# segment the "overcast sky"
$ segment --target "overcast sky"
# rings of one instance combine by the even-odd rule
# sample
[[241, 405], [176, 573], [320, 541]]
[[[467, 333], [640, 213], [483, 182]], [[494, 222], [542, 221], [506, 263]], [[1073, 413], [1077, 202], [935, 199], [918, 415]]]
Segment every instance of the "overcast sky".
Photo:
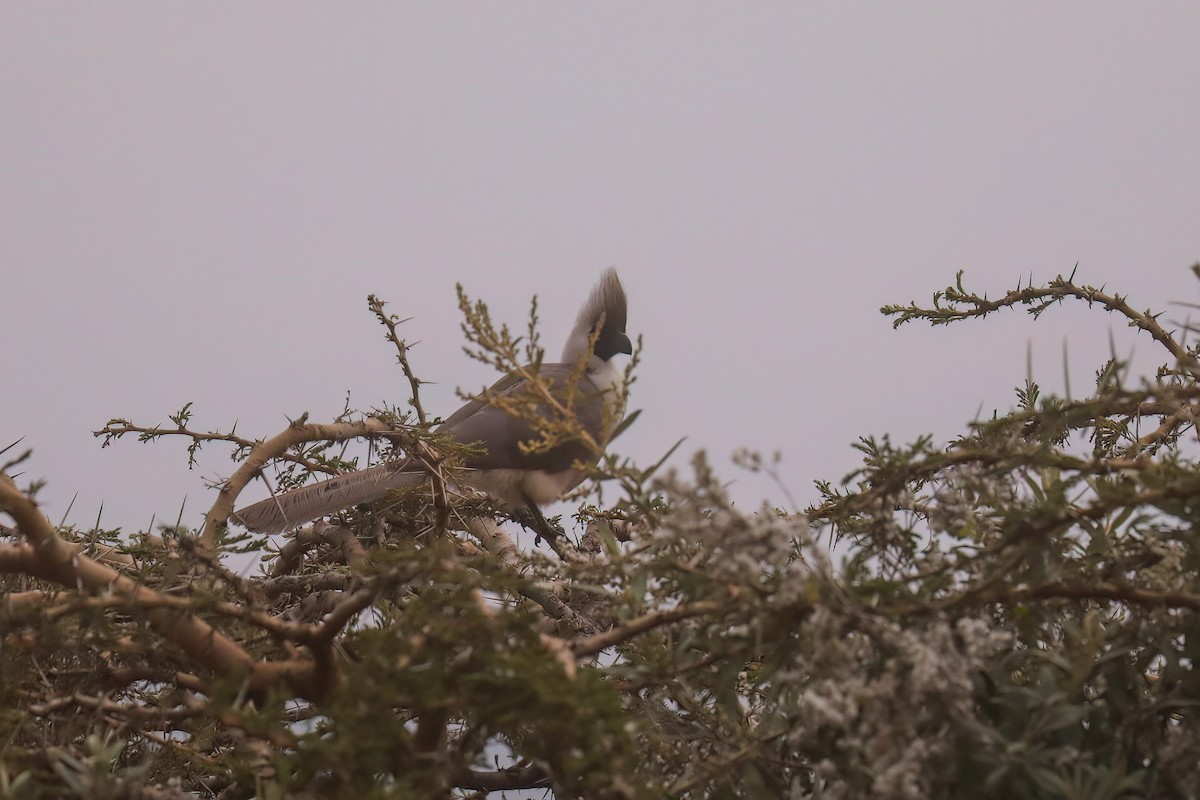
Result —
[[685, 435], [677, 463], [706, 448], [743, 503], [785, 502], [779, 489], [730, 465], [735, 447], [783, 451], [785, 482], [802, 505], [814, 500], [813, 479], [838, 479], [857, 462], [850, 445], [860, 434], [951, 437], [980, 412], [1010, 408], [1031, 348], [1034, 376], [1061, 390], [1065, 340], [1076, 393], [1107, 354], [1110, 329], [1121, 350], [1157, 364], [1154, 344], [1099, 313], [1056, 309], [1037, 322], [1016, 313], [952, 329], [892, 328], [878, 306], [928, 297], [964, 268], [968, 285], [997, 295], [1031, 274], [1039, 282], [1070, 270], [1181, 321], [1200, 296], [1188, 266], [1200, 259], [1200, 6], [1184, 3], [493, 3], [255, 4], [6, 2], [0, 5], [0, 310], [4, 343], [0, 446], [20, 437], [35, 451], [21, 479], [45, 478], [42, 504], [56, 522], [77, 493], [70, 520], [89, 526], [103, 502], [105, 525], [146, 526], [152, 513], [173, 520], [185, 496], [191, 525], [213, 499], [204, 481], [232, 471], [220, 448], [189, 472], [182, 442], [101, 448], [90, 432], [115, 415], [151, 425], [193, 400], [196, 425], [267, 437], [305, 410], [327, 420], [349, 399], [358, 408], [404, 399], [407, 385], [364, 301], [377, 292], [406, 323], [432, 410], [449, 415], [456, 385], [475, 390], [495, 377], [461, 354], [454, 286], [460, 281], [503, 319], [522, 326], [531, 294], [540, 296], [545, 342], [556, 357], [579, 305], [604, 267], [616, 266], [630, 294], [630, 333], [645, 335], [645, 359], [631, 405], [645, 412], [619, 445], [647, 463]]

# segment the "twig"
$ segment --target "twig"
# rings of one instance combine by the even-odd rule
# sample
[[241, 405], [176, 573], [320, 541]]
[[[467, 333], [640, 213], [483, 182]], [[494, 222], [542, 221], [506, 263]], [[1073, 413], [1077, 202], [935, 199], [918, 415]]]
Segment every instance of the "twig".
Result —
[[219, 490], [217, 499], [207, 514], [205, 525], [200, 542], [202, 548], [211, 551], [216, 542], [219, 529], [227, 520], [241, 491], [269, 460], [278, 458], [290, 448], [301, 443], [322, 440], [343, 441], [349, 439], [395, 433], [393, 426], [378, 417], [359, 421], [328, 424], [309, 424], [302, 418], [277, 435], [255, 446], [242, 464]]
[[410, 385], [410, 402], [417, 415], [420, 424], [425, 427], [428, 423], [426, 415], [419, 397], [420, 386], [425, 382], [416, 377], [411, 368], [408, 358], [408, 351], [411, 346], [397, 334], [397, 326], [412, 318], [400, 319], [394, 315], [386, 313], [384, 309], [385, 302], [372, 293], [368, 298], [368, 307], [380, 322], [387, 330], [386, 338], [397, 348], [397, 358]]
[[668, 610], [652, 612], [633, 619], [609, 631], [589, 637], [574, 640], [570, 646], [576, 657], [594, 655], [644, 632], [689, 618], [717, 612], [722, 608], [722, 603], [715, 601], [699, 601], [695, 603], [678, 606]]

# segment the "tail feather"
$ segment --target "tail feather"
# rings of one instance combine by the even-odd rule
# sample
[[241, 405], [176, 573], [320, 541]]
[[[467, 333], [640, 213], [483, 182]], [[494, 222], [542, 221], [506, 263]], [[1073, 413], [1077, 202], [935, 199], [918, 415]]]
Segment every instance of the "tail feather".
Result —
[[325, 481], [304, 487], [252, 504], [233, 513], [232, 519], [251, 531], [266, 534], [276, 534], [310, 522], [318, 518], [355, 505], [380, 500], [389, 490], [417, 483], [425, 477], [423, 472], [403, 471], [403, 463], [382, 465], [333, 477]]

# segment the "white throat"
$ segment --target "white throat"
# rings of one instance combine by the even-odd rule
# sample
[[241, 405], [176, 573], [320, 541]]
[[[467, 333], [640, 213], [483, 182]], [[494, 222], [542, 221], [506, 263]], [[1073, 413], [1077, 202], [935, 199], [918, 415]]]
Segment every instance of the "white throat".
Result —
[[610, 391], [616, 394], [623, 394], [625, 387], [624, 371], [615, 365], [612, 360], [605, 361], [593, 355], [590, 357], [587, 372], [595, 386], [602, 391]]
[[610, 425], [615, 426], [623, 419], [625, 412], [626, 394], [625, 375], [623, 370], [610, 360], [606, 361], [592, 355], [587, 368], [588, 376], [599, 391], [603, 392], [605, 405], [609, 412]]

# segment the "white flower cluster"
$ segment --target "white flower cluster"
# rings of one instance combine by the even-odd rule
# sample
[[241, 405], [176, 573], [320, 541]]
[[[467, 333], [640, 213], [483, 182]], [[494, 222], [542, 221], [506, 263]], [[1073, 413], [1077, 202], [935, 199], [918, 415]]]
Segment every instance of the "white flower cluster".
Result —
[[[824, 754], [815, 767], [818, 786], [813, 796], [825, 798], [873, 798], [907, 800], [935, 796], [944, 761], [952, 757], [963, 733], [946, 719], [967, 718], [973, 713], [971, 679], [982, 655], [1005, 644], [971, 623], [954, 627], [940, 621], [923, 628], [903, 629], [890, 622], [838, 614], [822, 608], [813, 613], [802, 634], [815, 637], [812, 658], [780, 679], [798, 683], [794, 706], [797, 714], [787, 744], [802, 752]], [[798, 783], [791, 794], [797, 799], [809, 796]]]

